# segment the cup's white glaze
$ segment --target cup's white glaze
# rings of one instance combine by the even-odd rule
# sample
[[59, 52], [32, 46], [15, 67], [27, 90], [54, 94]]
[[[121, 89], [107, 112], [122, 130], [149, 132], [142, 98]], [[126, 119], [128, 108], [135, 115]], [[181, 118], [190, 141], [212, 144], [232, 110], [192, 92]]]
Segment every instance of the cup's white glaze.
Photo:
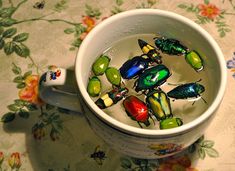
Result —
[[[165, 157], [176, 153], [187, 147], [198, 139], [202, 135], [212, 119], [216, 111], [219, 106], [225, 91], [226, 81], [226, 71], [224, 57], [219, 47], [212, 37], [207, 32], [194, 22], [184, 17], [171, 12], [154, 9], [139, 9], [121, 13], [111, 17], [99, 24], [90, 32], [81, 45], [76, 59], [75, 68], [76, 81], [84, 103], [87, 108], [86, 115], [91, 125], [97, 133], [108, 143], [116, 149], [128, 155], [141, 158], [156, 158]], [[211, 104], [208, 104], [208, 109], [199, 117], [193, 121], [177, 128], [166, 130], [155, 130], [143, 129], [126, 125], [116, 120], [108, 115], [98, 108], [89, 96], [86, 90], [88, 80], [91, 66], [95, 59], [114, 42], [121, 39], [126, 36], [137, 34], [147, 34], [145, 33], [156, 34], [162, 34], [167, 37], [177, 38], [190, 45], [202, 53], [205, 67], [208, 67], [211, 71], [209, 74], [215, 90], [213, 96], [214, 99]]]

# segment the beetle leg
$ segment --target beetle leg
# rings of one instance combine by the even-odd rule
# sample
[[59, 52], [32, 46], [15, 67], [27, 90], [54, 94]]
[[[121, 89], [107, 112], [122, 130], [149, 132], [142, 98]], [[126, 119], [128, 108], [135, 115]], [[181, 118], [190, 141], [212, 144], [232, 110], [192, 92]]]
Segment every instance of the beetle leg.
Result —
[[136, 96], [140, 96], [144, 94], [142, 91], [139, 95], [138, 92]]
[[177, 84], [171, 83], [167, 83], [168, 85], [177, 86], [184, 85], [182, 84]]
[[153, 122], [155, 126], [155, 122], [152, 116], [151, 115], [150, 113], [149, 116]]
[[194, 105], [196, 101], [193, 101], [192, 106]]
[[138, 120], [137, 122], [141, 128], [143, 128], [139, 122]]
[[121, 84], [125, 85], [123, 86], [125, 87], [126, 86], [124, 82], [125, 81], [121, 81]]
[[135, 88], [137, 84], [137, 79], [134, 83], [133, 87], [131, 88]]
[[138, 78], [138, 74], [137, 76], [133, 77], [133, 79], [137, 79]]
[[139, 56], [143, 58], [147, 58], [149, 57], [145, 54], [141, 54], [143, 55], [141, 55]]

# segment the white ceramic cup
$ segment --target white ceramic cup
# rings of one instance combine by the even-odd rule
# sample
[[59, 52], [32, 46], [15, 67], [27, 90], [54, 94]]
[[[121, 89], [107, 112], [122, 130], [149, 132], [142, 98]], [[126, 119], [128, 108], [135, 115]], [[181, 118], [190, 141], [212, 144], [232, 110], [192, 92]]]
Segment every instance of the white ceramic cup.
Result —
[[[134, 157], [151, 159], [169, 156], [181, 151], [190, 145], [203, 135], [213, 117], [221, 102], [225, 91], [226, 83], [226, 67], [223, 55], [219, 47], [215, 41], [207, 32], [194, 22], [182, 16], [171, 12], [154, 9], [138, 9], [124, 12], [115, 15], [105, 20], [96, 26], [87, 36], [80, 46], [77, 56], [74, 70], [75, 74], [71, 71], [59, 68], [47, 72], [41, 78], [39, 89], [41, 98], [48, 103], [76, 111], [81, 112], [81, 106], [83, 107], [83, 111], [87, 118], [89, 123], [96, 133], [101, 137], [112, 147], [118, 151]], [[212, 85], [214, 90], [211, 96], [214, 99], [208, 104], [208, 108], [198, 117], [192, 121], [176, 128], [164, 130], [160, 130], [144, 129], [127, 125], [113, 118], [101, 110], [92, 100], [86, 90], [92, 64], [98, 56], [115, 42], [125, 37], [137, 34], [157, 34], [162, 33], [167, 37], [178, 39], [189, 44], [199, 51], [203, 53], [204, 67], [209, 69], [209, 76], [212, 81]], [[70, 92], [72, 86], [76, 86], [79, 91], [74, 94]], [[61, 91], [61, 88], [68, 92]]]

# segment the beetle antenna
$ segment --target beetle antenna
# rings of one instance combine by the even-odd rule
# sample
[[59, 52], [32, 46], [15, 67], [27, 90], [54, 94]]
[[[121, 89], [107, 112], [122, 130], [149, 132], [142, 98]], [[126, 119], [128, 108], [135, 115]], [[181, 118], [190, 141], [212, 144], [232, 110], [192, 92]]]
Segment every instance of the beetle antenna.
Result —
[[194, 83], [196, 83], [202, 81], [201, 77], [199, 80]]
[[153, 37], [154, 40], [158, 38], [159, 38], [163, 37], [159, 34], [156, 34], [154, 38]]
[[205, 104], [208, 104], [204, 98], [202, 97], [201, 97]]

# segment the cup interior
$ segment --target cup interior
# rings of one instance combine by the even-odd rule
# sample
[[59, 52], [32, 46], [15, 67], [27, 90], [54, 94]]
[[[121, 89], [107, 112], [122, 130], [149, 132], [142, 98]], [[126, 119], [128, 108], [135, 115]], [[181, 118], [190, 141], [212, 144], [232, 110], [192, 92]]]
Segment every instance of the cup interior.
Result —
[[[225, 87], [226, 77], [226, 71], [223, 55], [219, 47], [210, 35], [193, 21], [174, 13], [153, 9], [140, 9], [138, 10], [134, 10], [121, 13], [111, 17], [99, 24], [90, 32], [81, 45], [77, 56], [75, 68], [76, 77], [79, 89], [86, 103], [94, 112], [94, 114], [104, 121], [112, 126], [121, 130], [133, 133], [153, 135], [170, 134], [190, 129], [204, 121], [215, 111], [222, 99]], [[138, 34], [154, 34], [177, 39], [185, 43], [186, 45], [195, 49], [203, 56], [204, 66], [208, 71], [208, 79], [210, 79], [210, 83], [213, 88], [210, 95], [211, 100], [209, 101], [207, 110], [193, 121], [177, 128], [166, 130], [147, 130], [130, 126], [122, 123], [114, 119], [98, 108], [89, 96], [86, 90], [87, 85], [90, 74], [92, 64], [102, 53], [114, 43], [125, 37], [131, 36]]]

